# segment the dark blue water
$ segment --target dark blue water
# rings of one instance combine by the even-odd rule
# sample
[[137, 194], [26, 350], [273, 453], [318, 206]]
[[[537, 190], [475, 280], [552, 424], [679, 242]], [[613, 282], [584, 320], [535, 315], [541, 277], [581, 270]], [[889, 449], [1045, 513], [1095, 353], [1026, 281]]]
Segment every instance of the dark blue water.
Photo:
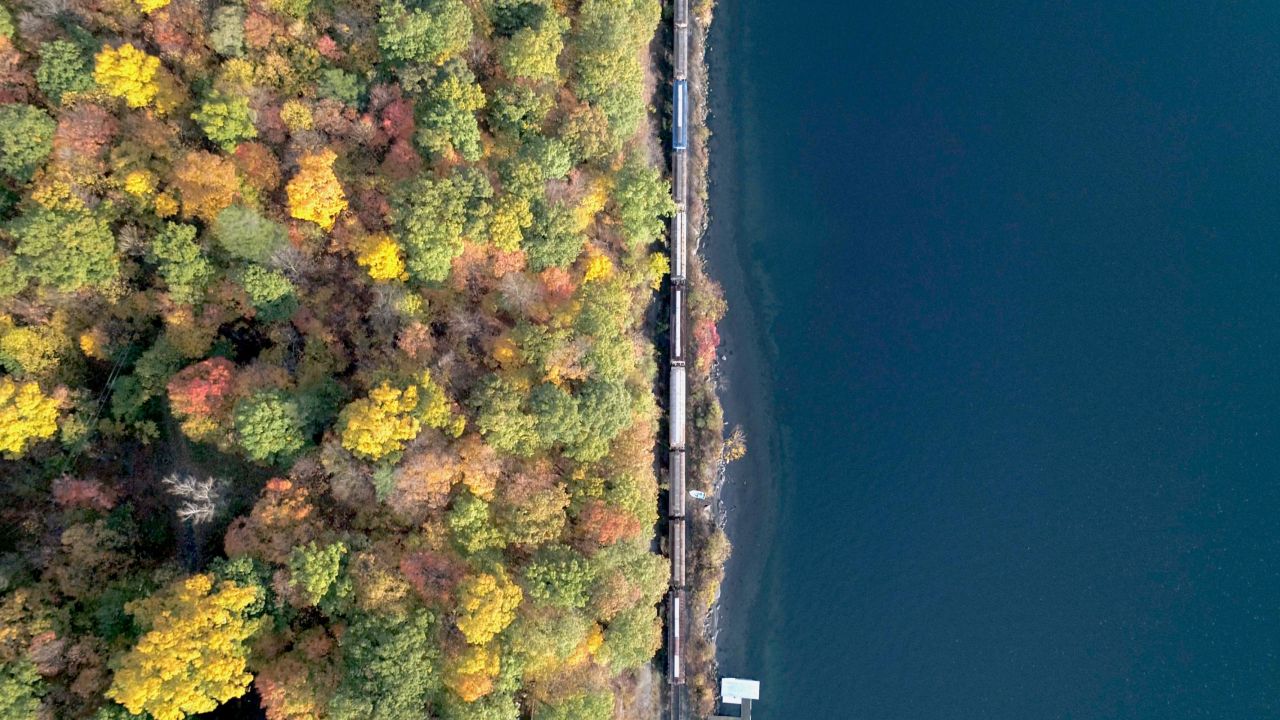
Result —
[[721, 640], [723, 671], [763, 680], [758, 719], [1023, 720], [1043, 718], [1280, 718], [1280, 5], [1269, 3], [733, 1], [720, 4], [712, 40], [714, 158], [710, 257], [729, 290], [727, 410], [750, 431], [751, 458], [735, 468], [728, 494], [737, 553], [729, 570]]

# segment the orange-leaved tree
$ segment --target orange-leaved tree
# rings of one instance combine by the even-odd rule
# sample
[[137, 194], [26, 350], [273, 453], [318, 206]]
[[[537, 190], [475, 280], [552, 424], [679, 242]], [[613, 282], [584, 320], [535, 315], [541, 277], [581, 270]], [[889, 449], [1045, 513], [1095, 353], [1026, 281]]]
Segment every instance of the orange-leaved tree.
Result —
[[190, 217], [196, 217], [210, 222], [234, 202], [239, 192], [239, 180], [235, 166], [228, 158], [203, 151], [190, 151], [174, 166], [172, 181], [181, 196], [183, 215]]
[[450, 654], [446, 659], [444, 678], [444, 684], [464, 701], [470, 703], [492, 692], [495, 678], [500, 671], [500, 659], [498, 654], [492, 647], [472, 645]]

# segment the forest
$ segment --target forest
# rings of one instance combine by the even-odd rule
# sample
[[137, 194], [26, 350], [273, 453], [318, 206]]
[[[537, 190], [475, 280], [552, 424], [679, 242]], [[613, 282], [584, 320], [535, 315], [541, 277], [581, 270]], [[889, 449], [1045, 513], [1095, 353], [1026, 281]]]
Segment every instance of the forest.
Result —
[[663, 635], [657, 607], [668, 584], [668, 566], [653, 544], [658, 505], [653, 299], [667, 272], [663, 218], [674, 211], [649, 106], [655, 89], [648, 57], [662, 8], [650, 0], [3, 0], [0, 26], [0, 720], [244, 718], [279, 720], [604, 720], [627, 713]]

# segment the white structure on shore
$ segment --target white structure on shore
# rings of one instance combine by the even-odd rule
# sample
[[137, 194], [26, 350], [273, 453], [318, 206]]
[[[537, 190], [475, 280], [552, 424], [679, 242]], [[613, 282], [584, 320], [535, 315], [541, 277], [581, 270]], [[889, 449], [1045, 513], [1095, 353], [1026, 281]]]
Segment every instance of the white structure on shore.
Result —
[[743, 700], [759, 700], [760, 681], [736, 678], [721, 678], [721, 698], [725, 704], [742, 704]]
[[760, 681], [738, 678], [722, 678], [720, 695], [723, 703], [727, 705], [737, 705], [741, 707], [740, 714], [736, 716], [716, 715], [709, 720], [750, 720], [752, 701], [760, 699]]

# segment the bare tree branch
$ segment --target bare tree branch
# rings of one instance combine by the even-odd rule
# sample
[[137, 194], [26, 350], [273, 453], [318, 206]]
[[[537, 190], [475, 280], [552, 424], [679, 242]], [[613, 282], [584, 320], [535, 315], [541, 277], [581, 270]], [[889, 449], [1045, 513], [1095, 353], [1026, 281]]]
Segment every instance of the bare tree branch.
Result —
[[183, 520], [187, 520], [197, 525], [209, 522], [215, 518], [220, 499], [220, 482], [213, 478], [198, 479], [192, 476], [174, 473], [162, 480], [170, 495], [183, 501], [176, 511], [178, 517]]

